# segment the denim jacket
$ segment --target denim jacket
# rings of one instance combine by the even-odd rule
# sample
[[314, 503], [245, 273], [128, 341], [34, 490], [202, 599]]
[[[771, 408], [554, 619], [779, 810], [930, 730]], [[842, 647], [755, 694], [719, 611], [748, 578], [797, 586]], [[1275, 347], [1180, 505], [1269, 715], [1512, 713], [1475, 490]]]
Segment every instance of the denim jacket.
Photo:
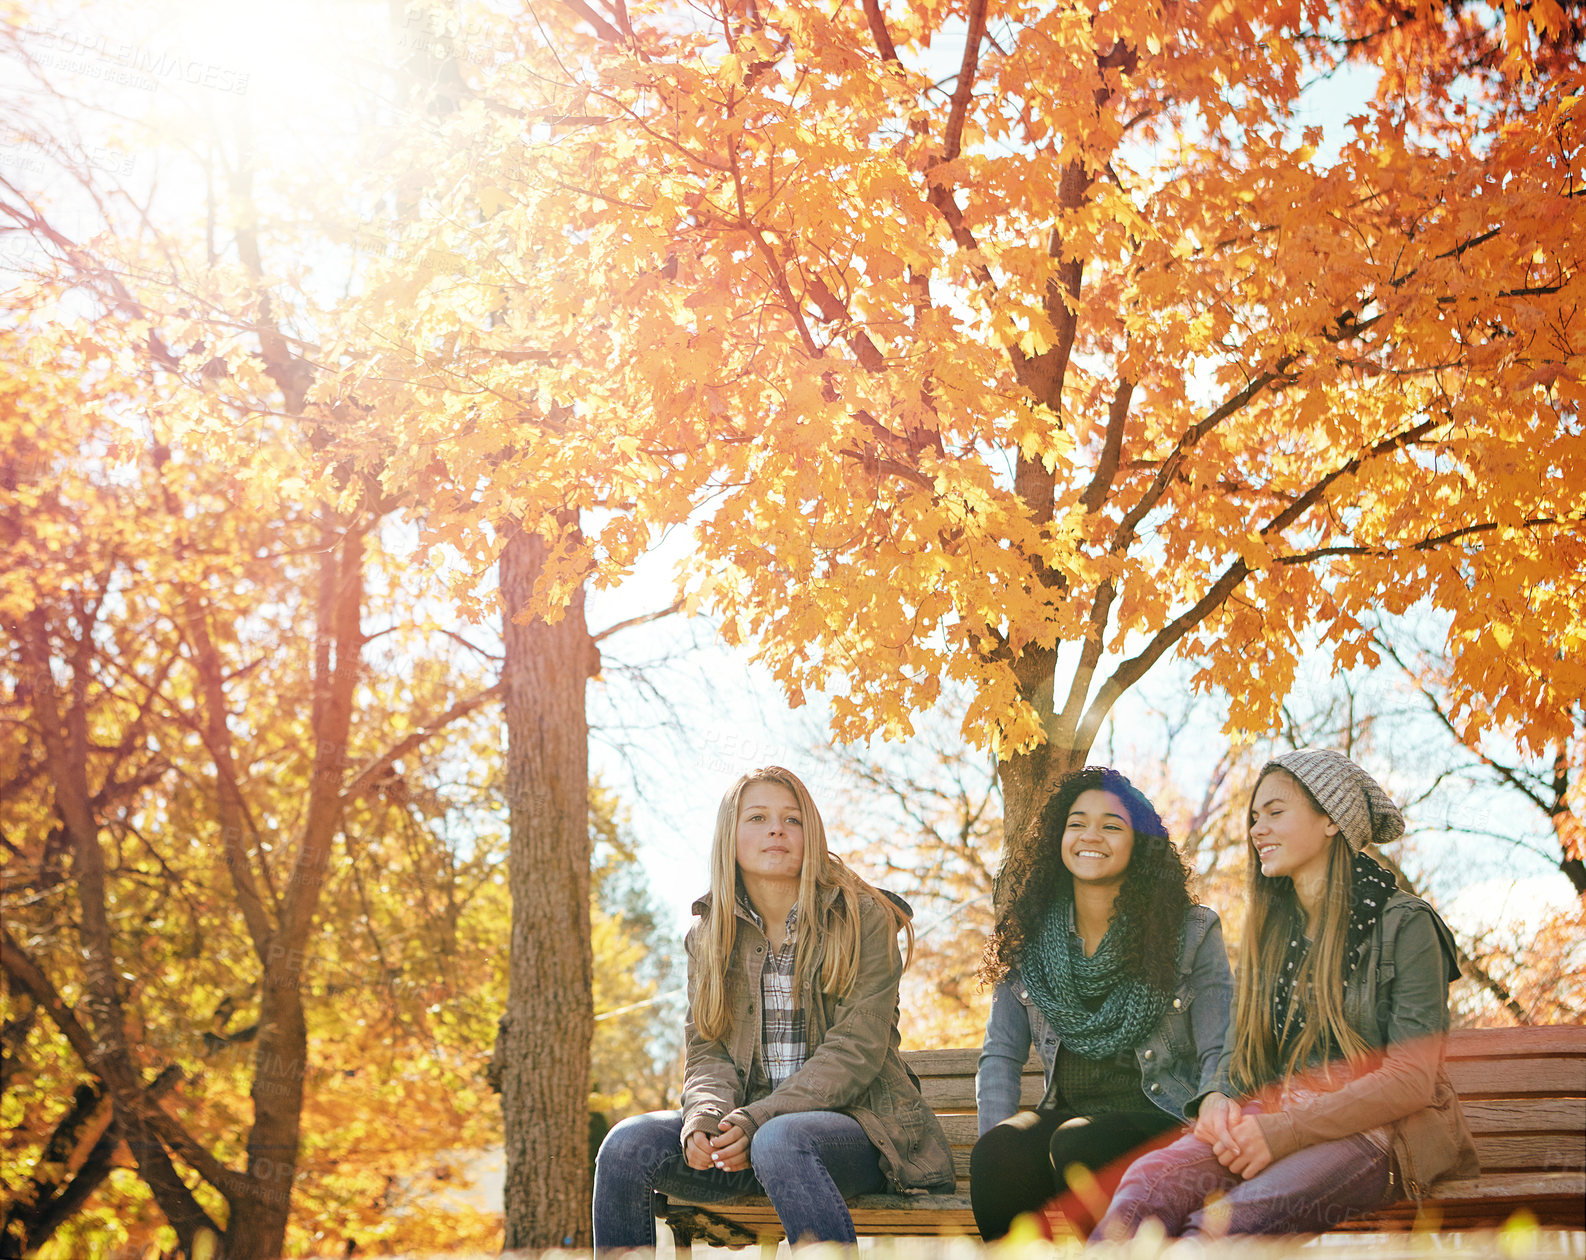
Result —
[[[1142, 1095], [1146, 1101], [1182, 1121], [1184, 1104], [1210, 1086], [1221, 1056], [1228, 1028], [1232, 995], [1232, 979], [1217, 913], [1204, 906], [1191, 906], [1187, 912], [1176, 986], [1166, 1011], [1148, 1037], [1134, 1049], [1142, 1076]], [[1036, 1007], [1017, 969], [1012, 969], [995, 990], [976, 1075], [976, 1098], [981, 1134], [1018, 1111], [1021, 1075], [1033, 1042], [1043, 1063], [1047, 1087], [1043, 1108], [1052, 1104], [1054, 1069], [1061, 1037]]]

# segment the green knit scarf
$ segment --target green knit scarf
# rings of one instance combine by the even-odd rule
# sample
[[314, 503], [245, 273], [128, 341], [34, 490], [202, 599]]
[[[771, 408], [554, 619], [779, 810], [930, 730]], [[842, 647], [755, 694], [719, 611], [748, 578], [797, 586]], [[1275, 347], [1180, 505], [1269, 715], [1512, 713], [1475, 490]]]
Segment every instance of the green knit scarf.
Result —
[[[1074, 903], [1065, 900], [1052, 908], [1033, 937], [1025, 942], [1019, 965], [1034, 1003], [1071, 1051], [1090, 1059], [1106, 1058], [1139, 1046], [1155, 1027], [1166, 1006], [1168, 995], [1137, 977], [1124, 974], [1121, 967], [1121, 944], [1130, 929], [1121, 913], [1114, 918], [1095, 953], [1087, 958], [1074, 928]], [[1088, 1009], [1084, 999], [1103, 999], [1097, 1010]]]

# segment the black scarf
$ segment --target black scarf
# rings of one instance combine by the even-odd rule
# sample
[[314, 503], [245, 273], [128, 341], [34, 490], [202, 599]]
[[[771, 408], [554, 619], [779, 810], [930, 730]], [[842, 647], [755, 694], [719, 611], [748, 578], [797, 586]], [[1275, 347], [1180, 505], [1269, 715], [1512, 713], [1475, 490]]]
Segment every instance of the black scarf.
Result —
[[[1384, 867], [1363, 853], [1355, 853], [1352, 858], [1351, 903], [1343, 979], [1346, 989], [1369, 951], [1370, 941], [1387, 899], [1397, 889], [1393, 876]], [[1305, 1001], [1295, 1001], [1294, 983], [1309, 947], [1303, 931], [1304, 918], [1296, 900], [1293, 906], [1288, 932], [1290, 936], [1273, 989], [1271, 1014], [1272, 1025], [1278, 1037], [1280, 1060], [1306, 1027]], [[1328, 1056], [1335, 1057], [1339, 1048], [1329, 1045]]]

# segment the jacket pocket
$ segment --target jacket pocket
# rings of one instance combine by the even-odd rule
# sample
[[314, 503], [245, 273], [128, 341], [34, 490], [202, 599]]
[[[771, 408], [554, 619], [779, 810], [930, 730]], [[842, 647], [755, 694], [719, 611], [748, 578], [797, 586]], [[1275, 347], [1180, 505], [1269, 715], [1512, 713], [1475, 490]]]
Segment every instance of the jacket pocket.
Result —
[[1181, 981], [1167, 1005], [1164, 1015], [1167, 1038], [1173, 1062], [1194, 1059], [1198, 1053], [1193, 1030], [1192, 1009], [1195, 994], [1193, 988]]

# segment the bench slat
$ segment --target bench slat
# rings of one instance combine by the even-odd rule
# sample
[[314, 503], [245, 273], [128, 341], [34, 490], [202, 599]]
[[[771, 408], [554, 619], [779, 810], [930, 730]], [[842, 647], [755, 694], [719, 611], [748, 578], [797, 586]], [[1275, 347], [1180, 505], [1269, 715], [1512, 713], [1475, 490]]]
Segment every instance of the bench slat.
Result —
[[[976, 1106], [973, 1074], [967, 1077], [921, 1077], [921, 1093], [928, 1105], [938, 1112], [947, 1111], [974, 1112]], [[1020, 1104], [1025, 1107], [1032, 1107], [1039, 1103], [1044, 1093], [1043, 1076], [1027, 1074], [1021, 1078]]]
[[[1342, 1226], [1354, 1230], [1406, 1227], [1422, 1214], [1436, 1214], [1447, 1224], [1501, 1221], [1520, 1205], [1532, 1210], [1543, 1223], [1586, 1227], [1586, 1175], [1562, 1173], [1516, 1173], [1483, 1176], [1479, 1181], [1445, 1182], [1436, 1200], [1403, 1201]], [[888, 1195], [859, 1196], [849, 1202], [857, 1232], [862, 1234], [975, 1232], [968, 1194], [899, 1197]], [[696, 1212], [733, 1223], [754, 1234], [778, 1234], [781, 1227], [768, 1199], [756, 1198], [725, 1205], [695, 1205], [673, 1200], [674, 1214]], [[935, 1228], [924, 1230], [926, 1218], [935, 1218]]]
[[1553, 1055], [1586, 1056], [1586, 1025], [1532, 1025], [1500, 1028], [1457, 1029], [1450, 1032], [1446, 1051], [1450, 1058], [1476, 1057], [1481, 1058], [1530, 1059]]
[[[1460, 1100], [1472, 1133], [1477, 1136], [1516, 1134], [1556, 1134], [1565, 1139], [1568, 1149], [1578, 1151], [1586, 1144], [1586, 1098], [1532, 1097], [1510, 1100]], [[978, 1119], [972, 1112], [941, 1115], [939, 1119], [950, 1144], [956, 1147], [972, 1147], [978, 1137]], [[1580, 1162], [1565, 1167], [1581, 1167]], [[1574, 1145], [1566, 1142], [1573, 1137]]]
[[[1461, 1097], [1462, 1108], [1474, 1133], [1486, 1133], [1553, 1131], [1586, 1133], [1586, 1097], [1539, 1097], [1505, 1100], [1466, 1099]], [[978, 1117], [972, 1112], [956, 1112], [938, 1116], [952, 1144], [974, 1144], [978, 1131]]]
[[[1461, 1065], [1467, 1070], [1450, 1073], [1451, 1082], [1462, 1101], [1472, 1105], [1484, 1099], [1553, 1099], [1561, 1096], [1579, 1098], [1586, 1094], [1586, 1080], [1553, 1076], [1546, 1073], [1529, 1071], [1520, 1065], [1494, 1062]], [[973, 1113], [975, 1109], [974, 1082], [972, 1078], [937, 1077], [921, 1079], [921, 1092], [926, 1102], [937, 1112]], [[1038, 1104], [1045, 1090], [1040, 1077], [1025, 1075], [1021, 1081], [1020, 1106], [1028, 1108]]]
[[[848, 1203], [857, 1233], [864, 1235], [905, 1234], [910, 1236], [951, 1235], [977, 1235], [968, 1194], [915, 1196], [907, 1200], [891, 1195], [860, 1196]], [[781, 1225], [768, 1200], [761, 1198], [728, 1205], [696, 1205], [674, 1200], [666, 1218], [675, 1232], [685, 1229], [701, 1240], [740, 1245], [752, 1242], [757, 1236], [780, 1237]]]
[[[1457, 1033], [1452, 1035], [1446, 1049], [1446, 1064], [1450, 1080], [1461, 1097], [1545, 1095], [1586, 1095], [1586, 1048], [1578, 1052], [1513, 1058], [1471, 1053], [1477, 1046]], [[920, 1077], [922, 1094], [935, 1110], [973, 1110], [975, 1105], [973, 1083], [978, 1051], [915, 1051], [904, 1056]], [[1042, 1070], [1037, 1059], [1027, 1064], [1021, 1082], [1021, 1104], [1032, 1105], [1042, 1096]], [[929, 1072], [921, 1070], [917, 1060], [924, 1055], [936, 1056]], [[960, 1070], [950, 1072], [940, 1056], [955, 1056]], [[1586, 1047], [1586, 1031], [1569, 1028], [1561, 1031], [1584, 1034], [1579, 1040]], [[1530, 1032], [1553, 1032], [1561, 1030], [1532, 1028]], [[1519, 1030], [1474, 1030], [1481, 1033]]]
[[1566, 1172], [1586, 1169], [1586, 1133], [1548, 1133], [1544, 1134], [1493, 1135], [1478, 1136], [1475, 1141], [1479, 1162], [1484, 1175], [1513, 1171], [1535, 1171]]
[[1462, 1098], [1488, 1096], [1507, 1097], [1542, 1094], [1586, 1094], [1586, 1060], [1567, 1057], [1549, 1057], [1532, 1060], [1470, 1059], [1447, 1059], [1448, 1074], [1455, 1089]]
[[1502, 1101], [1498, 1100], [1466, 1099], [1461, 1095], [1461, 1106], [1472, 1132], [1477, 1135], [1528, 1132], [1551, 1132], [1578, 1137], [1586, 1136], [1586, 1098], [1540, 1097]]
[[1485, 1175], [1478, 1181], [1449, 1182], [1440, 1187], [1437, 1198], [1417, 1203], [1405, 1200], [1361, 1218], [1348, 1222], [1341, 1228], [1352, 1231], [1454, 1228], [1464, 1229], [1499, 1225], [1521, 1208], [1530, 1211], [1542, 1225], [1576, 1229], [1586, 1228], [1586, 1176], [1576, 1173], [1535, 1172]]
[[[1475, 1141], [1478, 1156], [1484, 1175], [1522, 1171], [1542, 1171], [1565, 1172], [1586, 1169], [1586, 1133], [1542, 1133], [1477, 1135]], [[954, 1144], [952, 1152], [955, 1176], [966, 1188], [969, 1175], [971, 1144]]]
[[[1559, 1056], [1586, 1059], [1586, 1025], [1550, 1025], [1496, 1028], [1456, 1029], [1450, 1032], [1445, 1049], [1448, 1059], [1486, 1059], [1527, 1060]], [[973, 1075], [979, 1053], [979, 1047], [905, 1050], [902, 1057], [919, 1075]], [[1026, 1069], [1039, 1071], [1038, 1061], [1032, 1054], [1031, 1066]]]
[[[904, 1050], [901, 1055], [905, 1062], [919, 1077], [973, 1075], [978, 1061], [979, 1048], [965, 1048]], [[1039, 1062], [1032, 1057], [1031, 1063]]]

